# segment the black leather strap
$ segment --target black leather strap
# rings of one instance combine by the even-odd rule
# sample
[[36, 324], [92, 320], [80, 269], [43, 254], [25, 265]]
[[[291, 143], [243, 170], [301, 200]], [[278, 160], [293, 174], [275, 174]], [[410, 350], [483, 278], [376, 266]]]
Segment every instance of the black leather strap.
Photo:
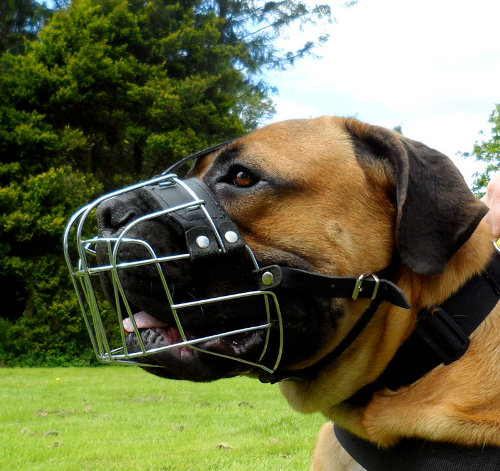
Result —
[[375, 275], [363, 275], [359, 277], [333, 277], [292, 268], [282, 267], [273, 265], [254, 271], [258, 285], [260, 290], [278, 290], [282, 289], [295, 291], [333, 298], [372, 299], [371, 304], [333, 351], [309, 367], [298, 370], [279, 370], [272, 373], [264, 373], [259, 376], [260, 381], [266, 383], [275, 383], [283, 380], [301, 382], [314, 379], [319, 373], [342, 354], [352, 343], [363, 330], [372, 318], [382, 302], [386, 301], [404, 308], [410, 308], [409, 304], [400, 288], [384, 277], [392, 278], [399, 267], [399, 261], [398, 257], [394, 257], [388, 267]]
[[[410, 306], [403, 293], [398, 286], [388, 280], [379, 278], [372, 275], [366, 275], [361, 279], [357, 277], [334, 277], [292, 268], [271, 265], [254, 271], [259, 289], [268, 290], [279, 288], [309, 293], [316, 295], [334, 298], [354, 298], [356, 287], [359, 283], [359, 290], [356, 298], [377, 299], [408, 309]], [[273, 282], [267, 284], [263, 282], [263, 273], [271, 273]]]
[[325, 368], [343, 353], [363, 330], [372, 318], [382, 301], [383, 300], [379, 299], [372, 302], [370, 306], [334, 350], [329, 353], [317, 362], [310, 366], [299, 370], [279, 370], [272, 373], [264, 373], [259, 376], [259, 380], [263, 383], [269, 383], [273, 384], [277, 382], [285, 380], [289, 381], [302, 382], [308, 381], [313, 379]]
[[476, 447], [467, 447], [439, 442], [430, 442], [418, 439], [410, 439], [404, 440], [395, 446], [387, 449], [382, 449], [373, 444], [354, 435], [334, 425], [335, 434], [344, 449], [362, 466], [368, 471], [500, 471], [500, 448], [492, 446]]
[[[233, 252], [237, 250], [243, 250], [245, 246], [244, 242], [240, 235], [237, 227], [231, 220], [207, 185], [198, 178], [192, 178], [182, 181], [196, 196], [203, 203], [204, 211], [201, 204], [199, 206], [193, 205], [168, 213], [168, 217], [177, 224], [180, 229], [180, 233], [184, 234], [187, 248], [191, 256], [191, 260], [210, 257], [218, 255], [222, 252]], [[148, 198], [155, 201], [160, 210], [175, 208], [194, 201], [192, 194], [178, 183], [168, 181], [163, 184], [146, 186], [140, 190], [143, 198]], [[238, 236], [235, 241], [230, 241], [223, 237], [229, 230]], [[196, 240], [201, 236], [206, 237], [209, 245], [200, 247]], [[216, 230], [219, 237], [217, 239]]]
[[[458, 359], [468, 349], [469, 337], [496, 305], [500, 298], [500, 257], [496, 252], [481, 275], [475, 276], [446, 301], [439, 306], [423, 310], [419, 314], [417, 325], [413, 333], [402, 346], [379, 379], [364, 388], [347, 401], [349, 404], [361, 406], [367, 403], [375, 391], [385, 387], [395, 390], [402, 386], [411, 384], [440, 364], [448, 364]], [[450, 444], [413, 439], [408, 439], [389, 449], [382, 449], [335, 426], [335, 433], [340, 443], [352, 457], [368, 471], [500, 471], [500, 447], [489, 446], [468, 448]]]
[[364, 387], [345, 402], [360, 407], [367, 404], [374, 392], [385, 387], [394, 390], [413, 383], [440, 364], [449, 364], [461, 357], [465, 352], [469, 343], [469, 337], [494, 308], [500, 299], [500, 256], [496, 251], [491, 260], [481, 275], [474, 276], [452, 296], [440, 305], [419, 312], [419, 317], [415, 330], [399, 349], [396, 354], [380, 377], [374, 382]]
[[162, 174], [163, 175], [170, 173], [176, 172], [183, 165], [190, 162], [196, 162], [198, 159], [218, 150], [222, 149], [222, 148], [227, 146], [237, 139], [232, 139], [227, 141], [226, 141], [207, 148], [185, 157], [181, 159], [166, 169]]

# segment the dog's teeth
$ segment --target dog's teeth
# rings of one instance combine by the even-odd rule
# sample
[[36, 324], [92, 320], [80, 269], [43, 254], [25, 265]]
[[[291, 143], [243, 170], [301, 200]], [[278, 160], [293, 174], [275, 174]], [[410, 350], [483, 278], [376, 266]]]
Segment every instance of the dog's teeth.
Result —
[[160, 338], [163, 337], [164, 339], [168, 339], [168, 334], [166, 329], [160, 327], [155, 329], [158, 334], [159, 334]]

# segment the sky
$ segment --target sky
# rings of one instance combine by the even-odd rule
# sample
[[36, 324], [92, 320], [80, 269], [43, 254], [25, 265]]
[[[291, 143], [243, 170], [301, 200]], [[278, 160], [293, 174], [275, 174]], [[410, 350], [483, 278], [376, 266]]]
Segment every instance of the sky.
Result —
[[289, 71], [268, 73], [266, 78], [270, 84], [278, 88], [279, 94], [273, 97], [278, 112], [269, 122], [326, 115], [352, 116], [370, 123], [392, 128], [399, 125], [406, 136], [420, 141], [448, 155], [461, 170], [468, 183], [472, 183], [472, 174], [482, 167], [472, 159], [466, 160], [456, 155], [458, 151], [471, 152], [475, 142], [488, 138], [491, 125], [487, 120], [500, 98], [500, 0], [359, 0], [357, 4], [348, 8], [340, 1], [330, 1], [335, 19], [332, 24], [307, 28], [302, 33], [296, 30], [283, 43], [284, 47], [299, 43], [310, 38], [311, 34], [325, 30], [331, 35], [328, 43], [316, 52], [321, 58], [301, 60]]

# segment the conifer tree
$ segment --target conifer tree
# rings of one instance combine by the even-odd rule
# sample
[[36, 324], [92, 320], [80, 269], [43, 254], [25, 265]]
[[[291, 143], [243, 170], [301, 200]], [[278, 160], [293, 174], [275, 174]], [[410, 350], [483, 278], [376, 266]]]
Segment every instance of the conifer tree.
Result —
[[15, 53], [23, 53], [25, 40], [34, 40], [40, 28], [52, 12], [46, 5], [35, 0], [2, 0], [0, 3], [0, 55], [5, 52]]
[[289, 0], [263, 2], [252, 0], [74, 0], [55, 14], [20, 54], [4, 53], [0, 60], [0, 282], [6, 291], [0, 310], [0, 362], [38, 364], [76, 359], [88, 343], [61, 255], [61, 236], [64, 225], [71, 213], [98, 193], [157, 173], [182, 156], [217, 142], [236, 137], [256, 127], [260, 120], [274, 111], [268, 89], [260, 74], [267, 68], [284, 68], [312, 51], [325, 37], [314, 38], [296, 50], [279, 50], [275, 41], [291, 24], [331, 18], [328, 6], [307, 7], [302, 1]]

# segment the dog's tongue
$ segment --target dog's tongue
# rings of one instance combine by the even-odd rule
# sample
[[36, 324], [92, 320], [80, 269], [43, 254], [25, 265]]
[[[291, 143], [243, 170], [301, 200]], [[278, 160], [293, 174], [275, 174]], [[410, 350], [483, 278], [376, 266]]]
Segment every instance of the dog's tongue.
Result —
[[[163, 327], [167, 326], [167, 324], [153, 317], [144, 311], [140, 311], [133, 316], [138, 329], [143, 328], [148, 328]], [[123, 319], [123, 327], [126, 333], [134, 332], [134, 328], [132, 322], [130, 318]]]

